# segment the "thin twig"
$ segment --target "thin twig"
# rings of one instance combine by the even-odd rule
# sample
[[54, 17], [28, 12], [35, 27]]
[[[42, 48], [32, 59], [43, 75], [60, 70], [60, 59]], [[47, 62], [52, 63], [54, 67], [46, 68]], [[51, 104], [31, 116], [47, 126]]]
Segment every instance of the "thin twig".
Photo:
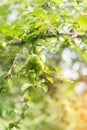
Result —
[[8, 75], [11, 75], [13, 67], [15, 66], [17, 59], [19, 55], [19, 53], [17, 53], [14, 59], [13, 63], [8, 72]]
[[53, 78], [55, 81], [58, 81], [62, 83], [68, 82], [66, 83], [72, 83], [74, 81], [70, 80], [67, 80], [69, 79], [65, 78], [61, 75], [57, 75], [54, 73], [45, 73], [47, 72], [43, 73], [46, 75], [44, 76], [49, 76]]
[[[19, 52], [18, 52], [15, 57], [11, 66], [10, 69], [9, 69], [7, 74], [0, 83], [0, 84], [4, 82], [4, 80], [8, 79], [8, 78], [12, 73], [13, 68], [15, 65], [18, 58]], [[1, 88], [0, 87], [0, 89], [1, 89]]]
[[60, 76], [58, 75], [53, 74], [51, 73], [47, 73], [45, 72], [44, 74], [49, 76], [56, 80], [62, 81]]

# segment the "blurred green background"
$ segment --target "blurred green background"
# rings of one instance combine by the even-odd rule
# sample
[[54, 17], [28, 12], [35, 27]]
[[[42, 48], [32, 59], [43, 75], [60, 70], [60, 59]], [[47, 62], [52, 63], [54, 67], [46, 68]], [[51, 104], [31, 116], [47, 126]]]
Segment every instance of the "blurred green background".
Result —
[[[36, 88], [38, 89], [30, 89], [29, 94], [29, 100], [26, 105], [26, 102], [23, 102], [23, 94], [21, 88], [24, 83], [28, 83], [28, 79], [24, 77], [18, 78], [15, 72], [20, 69], [29, 53], [29, 45], [23, 47], [16, 66], [14, 68], [13, 72], [14, 76], [10, 77], [7, 81], [0, 85], [4, 88], [0, 95], [0, 130], [3, 130], [8, 127], [9, 123], [13, 122], [17, 122], [19, 127], [13, 127], [13, 130], [21, 129], [22, 130], [87, 130], [87, 38], [79, 39], [74, 39], [65, 35], [64, 37], [60, 37], [43, 40], [37, 42], [44, 46], [44, 44], [49, 48], [45, 47], [43, 52], [46, 58], [46, 69], [54, 71], [55, 69], [54, 77], [48, 79], [44, 73], [41, 76], [41, 78], [45, 78], [47, 80], [46, 84], [48, 87], [48, 91], [45, 93], [42, 89]], [[0, 80], [2, 80], [2, 75], [6, 73], [9, 67], [12, 63], [14, 57], [17, 52], [20, 48], [20, 46], [9, 46], [10, 41], [12, 43], [17, 40], [18, 36], [22, 34], [26, 30], [33, 28], [33, 24], [37, 26], [42, 23], [38, 23], [40, 19], [38, 20], [39, 15], [41, 19], [41, 16], [43, 13], [42, 20], [43, 29], [45, 32], [48, 27], [50, 21], [51, 26], [57, 28], [61, 31], [66, 32], [73, 28], [75, 28], [77, 32], [83, 34], [87, 27], [87, 16], [83, 16], [87, 13], [87, 0], [73, 0], [75, 1], [67, 0], [13, 0], [15, 1], [9, 0], [0, 0], [0, 42]], [[33, 23], [32, 19], [28, 13], [32, 12], [35, 11], [36, 19], [34, 19], [36, 23]], [[47, 16], [42, 12], [38, 12], [40, 8], [46, 11]], [[22, 120], [18, 123], [20, 117], [22, 115]], [[20, 37], [24, 38], [24, 35]], [[54, 65], [56, 67], [54, 70]], [[22, 114], [24, 110], [24, 115]]]

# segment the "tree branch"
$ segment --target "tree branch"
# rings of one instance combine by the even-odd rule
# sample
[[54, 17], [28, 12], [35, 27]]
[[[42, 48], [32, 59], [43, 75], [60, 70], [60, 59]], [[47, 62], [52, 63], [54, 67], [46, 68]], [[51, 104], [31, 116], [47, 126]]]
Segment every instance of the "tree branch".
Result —
[[41, 39], [50, 38], [54, 37], [68, 35], [66, 36], [71, 36], [73, 38], [83, 38], [87, 37], [87, 34], [83, 34], [71, 33], [63, 33], [59, 32], [55, 34], [54, 34], [50, 32], [51, 33], [47, 33], [42, 36]]
[[[48, 32], [40, 37], [40, 39], [44, 39], [49, 38], [60, 36], [71, 36], [73, 38], [87, 38], [87, 34], [86, 33], [84, 34], [73, 33], [69, 32], [70, 33], [64, 33], [56, 31], [55, 33], [49, 32]], [[11, 43], [7, 45], [16, 46], [21, 46], [27, 43], [27, 41], [23, 40], [19, 40], [21, 41]]]
[[25, 40], [19, 40], [21, 41], [13, 42], [12, 42], [7, 45], [16, 46], [21, 46], [27, 43], [26, 42]]

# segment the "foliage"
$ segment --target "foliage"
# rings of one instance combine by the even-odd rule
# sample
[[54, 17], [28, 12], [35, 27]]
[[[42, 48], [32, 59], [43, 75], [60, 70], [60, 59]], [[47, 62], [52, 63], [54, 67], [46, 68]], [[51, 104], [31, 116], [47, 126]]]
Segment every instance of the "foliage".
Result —
[[[72, 130], [78, 129], [75, 125], [68, 121], [70, 117], [73, 119], [76, 115], [70, 115], [70, 112], [75, 113], [75, 110], [70, 108], [72, 104], [76, 105], [77, 99], [74, 91], [74, 87], [81, 76], [82, 77], [87, 77], [87, 73], [82, 71], [87, 69], [87, 31], [86, 24], [87, 18], [87, 1], [77, 0], [72, 1], [68, 0], [14, 0], [15, 1], [7, 0], [0, 0], [0, 23], [1, 27], [0, 32], [0, 116], [2, 120], [3, 124], [0, 129], [12, 130], [10, 129], [41, 130], [67, 130], [67, 123], [69, 129]], [[66, 118], [64, 118], [64, 110], [66, 114]], [[78, 120], [77, 117], [74, 122]], [[55, 114], [58, 113], [59, 117]], [[69, 99], [71, 101], [70, 105]], [[63, 124], [61, 123], [63, 119]], [[70, 68], [72, 71], [71, 73]], [[62, 105], [64, 108], [63, 110]]]

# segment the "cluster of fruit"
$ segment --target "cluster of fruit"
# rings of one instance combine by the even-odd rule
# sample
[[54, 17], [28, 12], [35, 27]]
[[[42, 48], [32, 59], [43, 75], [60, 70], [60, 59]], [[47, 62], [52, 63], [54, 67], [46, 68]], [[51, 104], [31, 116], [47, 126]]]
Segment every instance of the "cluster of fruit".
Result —
[[44, 69], [45, 56], [41, 54], [34, 54], [36, 53], [29, 55], [29, 56], [26, 62], [25, 63], [24, 67], [27, 74], [27, 76], [29, 80], [30, 81], [34, 81], [36, 78], [37, 77], [41, 75]]

